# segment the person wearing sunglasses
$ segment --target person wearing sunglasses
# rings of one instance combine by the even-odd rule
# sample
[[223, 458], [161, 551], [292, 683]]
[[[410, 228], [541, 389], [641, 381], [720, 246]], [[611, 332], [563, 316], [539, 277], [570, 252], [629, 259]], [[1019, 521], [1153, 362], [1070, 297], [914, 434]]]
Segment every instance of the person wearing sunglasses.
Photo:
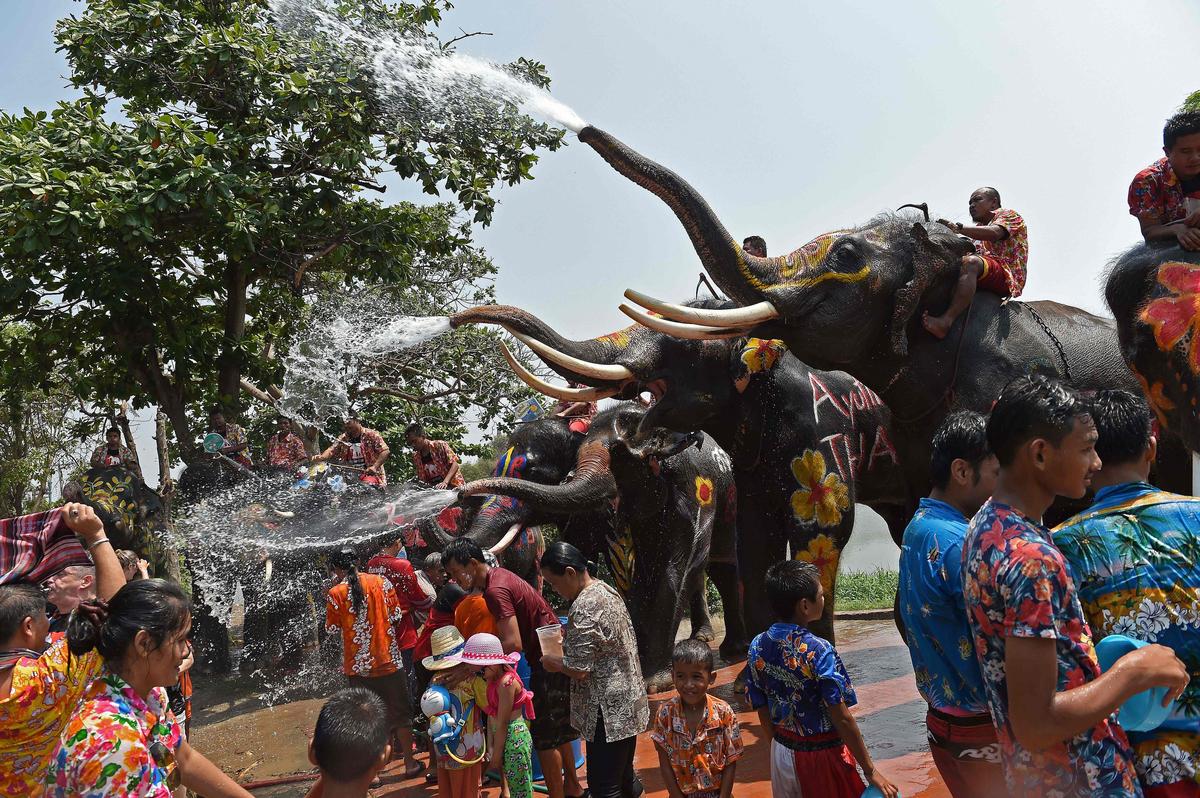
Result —
[[67, 646], [76, 657], [96, 649], [105, 662], [100, 676], [91, 683], [68, 720], [50, 764], [46, 795], [56, 798], [84, 795], [95, 798], [136, 795], [148, 798], [168, 798], [181, 785], [206, 798], [248, 798], [250, 794], [189, 745], [169, 704], [165, 688], [178, 682], [181, 666], [189, 658], [191, 618], [189, 600], [178, 585], [159, 578], [126, 583], [107, 603], [83, 603], [73, 615], [67, 631]]

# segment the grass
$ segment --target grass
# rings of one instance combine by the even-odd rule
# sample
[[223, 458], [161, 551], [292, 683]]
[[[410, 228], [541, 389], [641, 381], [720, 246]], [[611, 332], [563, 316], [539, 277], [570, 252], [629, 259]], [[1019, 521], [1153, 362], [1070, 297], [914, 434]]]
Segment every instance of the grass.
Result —
[[889, 608], [893, 606], [898, 585], [898, 572], [882, 568], [878, 568], [871, 572], [843, 572], [839, 575], [836, 588], [836, 602], [835, 609], [839, 611]]

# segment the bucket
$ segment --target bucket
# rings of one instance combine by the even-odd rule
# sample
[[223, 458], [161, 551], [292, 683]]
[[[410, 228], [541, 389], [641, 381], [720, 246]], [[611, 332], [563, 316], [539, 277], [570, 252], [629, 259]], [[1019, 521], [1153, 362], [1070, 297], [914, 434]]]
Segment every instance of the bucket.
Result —
[[[574, 768], [576, 770], [584, 765], [585, 759], [582, 750], [581, 740], [577, 738], [571, 743], [572, 747], [572, 751], [575, 758]], [[531, 754], [532, 774], [533, 781], [540, 782], [544, 781], [544, 777], [536, 750]]]
[[[1118, 710], [1118, 720], [1123, 728], [1129, 731], [1143, 732], [1158, 728], [1172, 712], [1174, 703], [1164, 707], [1162, 703], [1167, 691], [1165, 687], [1160, 687], [1141, 692], [1129, 698]], [[1097, 659], [1102, 671], [1108, 671], [1116, 661], [1126, 654], [1149, 644], [1124, 635], [1109, 635], [1101, 640], [1095, 647]]]
[[549, 655], [563, 657], [562, 638], [562, 627], [560, 623], [550, 624], [536, 628], [536, 632], [542, 652]]
[[862, 793], [861, 798], [884, 798], [884, 793], [876, 787], [872, 785], [868, 785], [865, 791]]

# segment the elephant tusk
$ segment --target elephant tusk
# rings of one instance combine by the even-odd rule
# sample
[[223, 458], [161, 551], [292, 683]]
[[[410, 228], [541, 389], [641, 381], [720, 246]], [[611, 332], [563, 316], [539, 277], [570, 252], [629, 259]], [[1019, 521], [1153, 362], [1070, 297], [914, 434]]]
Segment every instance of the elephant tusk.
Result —
[[749, 306], [724, 309], [712, 309], [694, 308], [662, 301], [628, 288], [623, 295], [637, 304], [670, 320], [697, 325], [706, 325], [723, 328], [748, 327], [778, 318], [780, 314], [769, 301], [762, 301]]
[[748, 330], [705, 327], [672, 321], [644, 313], [626, 304], [622, 303], [618, 308], [629, 317], [643, 326], [676, 338], [696, 340], [714, 340], [744, 337], [748, 334]]
[[513, 371], [525, 384], [539, 392], [557, 399], [576, 402], [593, 402], [616, 395], [619, 391], [619, 387], [605, 388], [573, 388], [556, 386], [542, 380], [524, 367], [504, 344], [501, 344], [502, 353]]
[[633, 378], [632, 372], [624, 366], [613, 364], [599, 364], [579, 359], [559, 351], [530, 336], [509, 329], [511, 334], [545, 360], [581, 375], [610, 382], [622, 382]]
[[498, 557], [503, 553], [512, 542], [522, 527], [522, 524], [518, 522], [511, 525], [503, 537], [493, 546], [488, 550], [494, 555]]

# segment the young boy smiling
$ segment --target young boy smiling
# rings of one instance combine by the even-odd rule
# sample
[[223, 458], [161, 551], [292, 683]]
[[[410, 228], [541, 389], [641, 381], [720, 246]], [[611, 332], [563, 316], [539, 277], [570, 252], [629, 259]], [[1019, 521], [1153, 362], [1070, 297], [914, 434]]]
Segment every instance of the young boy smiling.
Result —
[[650, 735], [656, 746], [663, 780], [671, 798], [729, 798], [734, 782], [736, 763], [743, 750], [739, 726], [735, 713], [728, 703], [709, 694], [708, 690], [715, 680], [713, 653], [705, 643], [690, 639], [677, 642], [672, 654], [672, 680], [678, 695], [660, 706], [650, 729]]

